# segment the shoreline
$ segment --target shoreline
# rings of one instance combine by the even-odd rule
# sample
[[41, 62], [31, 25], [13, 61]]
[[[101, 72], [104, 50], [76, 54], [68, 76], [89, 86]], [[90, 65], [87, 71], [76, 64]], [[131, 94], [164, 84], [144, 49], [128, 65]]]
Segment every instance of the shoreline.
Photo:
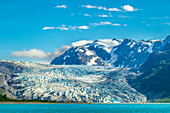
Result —
[[118, 104], [116, 105], [121, 104], [119, 105], [127, 104], [132, 105], [139, 104], [143, 105], [142, 104], [148, 105], [146, 104], [170, 104], [170, 103], [78, 103], [74, 102], [76, 103], [72, 102], [68, 103], [70, 102], [50, 102], [52, 103], [44, 102], [0, 102], [0, 104], [110, 104], [108, 105], [113, 104]]

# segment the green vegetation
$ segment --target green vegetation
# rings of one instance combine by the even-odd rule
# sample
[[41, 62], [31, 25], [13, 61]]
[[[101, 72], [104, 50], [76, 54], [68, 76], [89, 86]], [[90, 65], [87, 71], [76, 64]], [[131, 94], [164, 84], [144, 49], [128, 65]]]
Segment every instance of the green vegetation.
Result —
[[170, 103], [170, 98], [165, 98], [161, 99], [154, 102], [158, 103], [156, 102], [161, 103]]
[[168, 102], [168, 99], [170, 99], [170, 83], [169, 85], [170, 79], [170, 59], [166, 59], [168, 60], [161, 60], [156, 63], [149, 69], [140, 76], [134, 80], [134, 82], [132, 84], [133, 87], [139, 92], [145, 95], [148, 99], [149, 100], [160, 99], [164, 99], [158, 101], [163, 101]]
[[60, 101], [62, 102], [52, 101], [44, 100], [34, 99], [24, 100], [14, 99], [7, 97], [7, 96], [5, 93], [4, 95], [0, 95], [0, 102], [26, 102], [39, 103], [88, 103], [86, 102], [64, 102]]
[[157, 72], [161, 71], [161, 69], [165, 68], [163, 67], [168, 67], [169, 64], [170, 66], [170, 59], [166, 60], [168, 61], [162, 60], [154, 65], [150, 70], [144, 73], [146, 75], [148, 75], [142, 79], [147, 79], [151, 78], [151, 77], [156, 75], [157, 73]]
[[0, 95], [2, 95], [5, 91], [5, 89], [4, 91], [1, 87], [0, 90]]

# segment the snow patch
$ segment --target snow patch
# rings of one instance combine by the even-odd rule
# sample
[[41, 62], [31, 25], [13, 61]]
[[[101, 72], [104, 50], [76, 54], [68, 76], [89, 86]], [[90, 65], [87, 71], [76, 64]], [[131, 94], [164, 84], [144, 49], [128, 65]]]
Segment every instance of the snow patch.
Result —
[[63, 60], [65, 60], [71, 56], [67, 55], [65, 56], [64, 56]]
[[143, 42], [141, 43], [149, 46], [153, 45], [152, 44], [152, 43], [147, 42]]
[[130, 46], [131, 49], [136, 43], [134, 41]]
[[142, 52], [141, 51], [141, 49], [138, 49], [138, 53]]
[[93, 65], [97, 65], [97, 63], [95, 61], [100, 57], [94, 57], [89, 61], [91, 62], [87, 62], [87, 65], [92, 66]]
[[89, 43], [93, 43], [93, 41], [89, 40], [90, 41], [86, 40], [81, 40], [83, 41], [74, 42], [73, 41], [72, 46], [83, 46]]
[[120, 43], [118, 41], [114, 40], [114, 41], [111, 39], [99, 39], [99, 41], [98, 39], [96, 43], [103, 45], [107, 47], [114, 46], [118, 46]]
[[153, 50], [153, 44], [148, 48], [147, 52], [148, 50], [148, 53], [152, 53], [153, 52], [152, 48]]
[[88, 50], [84, 53], [89, 56], [93, 55], [95, 54], [91, 51]]
[[154, 42], [160, 41], [161, 40], [153, 39], [149, 41]]
[[79, 48], [79, 52], [84, 52], [84, 50], [80, 49]]

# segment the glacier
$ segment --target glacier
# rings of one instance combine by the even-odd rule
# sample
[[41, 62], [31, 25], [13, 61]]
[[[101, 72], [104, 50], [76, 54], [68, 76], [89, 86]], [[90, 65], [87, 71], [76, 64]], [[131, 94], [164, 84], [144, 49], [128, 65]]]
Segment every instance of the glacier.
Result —
[[[107, 66], [96, 66], [74, 65], [49, 65], [33, 63], [28, 62], [10, 61], [0, 61], [1, 66], [4, 70], [0, 71], [1, 81], [0, 87], [6, 90], [7, 95], [14, 98], [21, 99], [35, 99], [55, 101], [64, 102], [79, 102], [102, 103], [137, 103], [146, 102], [146, 97], [139, 93], [128, 84], [125, 77], [129, 73], [124, 73], [129, 71], [124, 68], [118, 68], [120, 67], [115, 68]], [[16, 67], [20, 67], [20, 71], [16, 71]], [[9, 71], [3, 71], [7, 69]]]

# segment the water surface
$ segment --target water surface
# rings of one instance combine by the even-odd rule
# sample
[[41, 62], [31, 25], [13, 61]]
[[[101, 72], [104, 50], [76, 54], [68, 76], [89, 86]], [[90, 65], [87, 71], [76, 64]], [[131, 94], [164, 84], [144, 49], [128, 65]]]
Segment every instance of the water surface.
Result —
[[0, 113], [106, 113], [110, 112], [115, 113], [170, 113], [170, 104], [0, 104]]

